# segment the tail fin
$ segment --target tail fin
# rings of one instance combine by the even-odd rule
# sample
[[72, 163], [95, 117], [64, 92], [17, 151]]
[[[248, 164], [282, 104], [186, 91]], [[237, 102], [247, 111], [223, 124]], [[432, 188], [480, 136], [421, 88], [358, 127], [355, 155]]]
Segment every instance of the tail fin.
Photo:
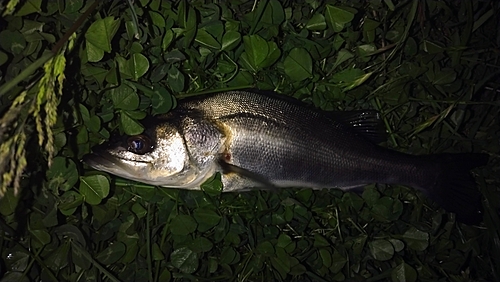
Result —
[[469, 153], [451, 154], [445, 153], [434, 155], [426, 156], [434, 162], [438, 164], [437, 176], [435, 182], [427, 189], [428, 195], [442, 207], [448, 211], [455, 213], [458, 221], [468, 224], [479, 224], [483, 219], [482, 210], [481, 195], [476, 187], [476, 183], [470, 172], [471, 169], [486, 165], [489, 156], [487, 154], [473, 153]]

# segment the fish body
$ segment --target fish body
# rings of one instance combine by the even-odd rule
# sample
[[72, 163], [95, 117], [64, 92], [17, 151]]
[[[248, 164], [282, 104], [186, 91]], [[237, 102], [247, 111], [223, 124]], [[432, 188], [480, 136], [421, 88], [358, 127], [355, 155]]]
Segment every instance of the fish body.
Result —
[[348, 190], [372, 183], [399, 184], [419, 189], [431, 197], [447, 210], [457, 213], [458, 218], [467, 223], [477, 223], [480, 216], [480, 197], [468, 170], [486, 164], [488, 156], [484, 154], [443, 154], [420, 156], [406, 154], [375, 145], [380, 139], [380, 119], [375, 111], [361, 111], [343, 114], [329, 114], [271, 94], [261, 94], [250, 91], [231, 91], [181, 100], [176, 109], [149, 122], [144, 133], [136, 136], [126, 136], [117, 141], [96, 147], [93, 153], [85, 156], [84, 161], [94, 168], [129, 179], [153, 185], [185, 189], [200, 189], [200, 185], [215, 173], [220, 171], [224, 192], [276, 187], [338, 188]]

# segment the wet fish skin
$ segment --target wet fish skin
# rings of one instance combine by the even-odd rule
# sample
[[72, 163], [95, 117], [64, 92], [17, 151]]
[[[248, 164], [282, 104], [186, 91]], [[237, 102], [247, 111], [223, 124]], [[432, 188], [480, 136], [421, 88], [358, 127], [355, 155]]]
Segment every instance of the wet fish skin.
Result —
[[369, 112], [350, 123], [339, 114], [331, 115], [309, 108], [297, 102], [291, 101], [272, 95], [265, 95], [249, 91], [232, 91], [181, 100], [176, 109], [147, 123], [145, 132], [139, 136], [125, 136], [122, 140], [96, 148], [93, 154], [85, 156], [84, 161], [96, 169], [134, 180], [154, 185], [186, 189], [199, 189], [200, 184], [217, 172], [221, 172], [224, 191], [238, 192], [265, 186], [283, 187], [338, 188], [347, 190], [372, 183], [401, 184], [421, 190], [446, 209], [457, 214], [458, 219], [467, 223], [478, 223], [481, 218], [481, 207], [480, 196], [469, 170], [486, 164], [489, 157], [485, 154], [442, 154], [423, 156], [408, 155], [376, 145], [369, 139], [378, 139], [376, 115]]

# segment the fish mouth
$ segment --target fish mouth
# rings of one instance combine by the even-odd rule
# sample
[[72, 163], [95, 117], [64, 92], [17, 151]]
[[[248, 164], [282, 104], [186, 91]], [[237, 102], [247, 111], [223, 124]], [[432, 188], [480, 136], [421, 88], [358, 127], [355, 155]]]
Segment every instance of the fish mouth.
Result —
[[116, 158], [112, 156], [108, 153], [109, 154], [100, 154], [93, 152], [92, 153], [84, 155], [83, 158], [83, 162], [94, 168], [96, 167], [107, 166], [113, 166], [117, 165], [115, 159], [116, 161]]
[[[121, 170], [126, 170], [130, 166], [126, 163], [131, 161], [129, 160], [121, 158], [106, 151], [99, 150], [98, 152], [95, 151], [91, 153], [87, 154], [83, 156], [83, 160], [86, 164], [95, 169], [110, 172], [115, 172]], [[147, 164], [147, 162], [139, 161], [135, 161], [133, 162]]]

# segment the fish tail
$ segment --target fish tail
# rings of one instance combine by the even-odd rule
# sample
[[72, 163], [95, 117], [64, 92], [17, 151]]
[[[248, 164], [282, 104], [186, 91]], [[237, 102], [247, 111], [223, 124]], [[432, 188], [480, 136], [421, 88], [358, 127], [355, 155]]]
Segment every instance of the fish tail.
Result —
[[422, 189], [436, 202], [442, 207], [448, 211], [455, 213], [458, 221], [471, 225], [480, 223], [483, 217], [482, 210], [481, 194], [476, 187], [476, 183], [470, 172], [471, 169], [486, 165], [489, 155], [480, 153], [464, 153], [454, 154], [445, 153], [433, 155], [423, 156], [434, 163], [432, 173], [436, 175], [434, 182], [426, 185], [428, 189]]

